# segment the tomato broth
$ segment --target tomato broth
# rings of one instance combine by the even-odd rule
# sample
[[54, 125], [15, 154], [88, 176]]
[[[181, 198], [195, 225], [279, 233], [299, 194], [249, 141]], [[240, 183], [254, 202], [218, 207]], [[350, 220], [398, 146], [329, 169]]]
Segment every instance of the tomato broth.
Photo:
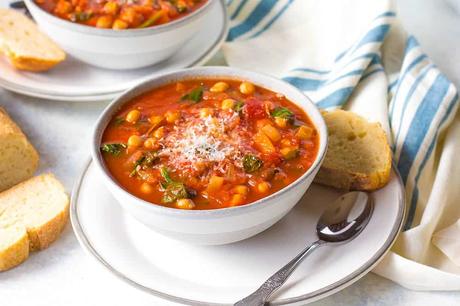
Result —
[[182, 209], [216, 209], [247, 204], [265, 197], [287, 186], [297, 179], [311, 167], [318, 153], [319, 137], [317, 130], [303, 110], [284, 96], [248, 82], [226, 79], [191, 79], [164, 85], [135, 98], [122, 106], [116, 113], [103, 134], [101, 152], [108, 170], [119, 184], [133, 195], [155, 204]]
[[145, 28], [167, 23], [185, 16], [200, 8], [208, 0], [34, 0], [36, 4], [46, 11], [58, 17], [75, 23], [102, 28], [110, 28], [116, 30], [121, 30], [131, 28]]

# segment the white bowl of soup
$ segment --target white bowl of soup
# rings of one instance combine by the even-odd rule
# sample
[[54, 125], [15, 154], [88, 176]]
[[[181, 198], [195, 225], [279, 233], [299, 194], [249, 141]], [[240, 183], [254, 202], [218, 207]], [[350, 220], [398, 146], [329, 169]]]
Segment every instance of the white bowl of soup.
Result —
[[146, 0], [126, 1], [110, 0], [106, 1], [94, 0], [25, 0], [28, 9], [39, 26], [47, 34], [67, 52], [82, 61], [95, 66], [111, 69], [131, 69], [145, 67], [162, 61], [170, 57], [194, 36], [198, 34], [204, 23], [206, 15], [216, 0], [201, 0], [195, 1], [179, 0], [174, 3], [164, 0]]
[[126, 92], [109, 105], [97, 121], [92, 141], [92, 157], [105, 184], [113, 195], [127, 212], [152, 229], [169, 237], [196, 244], [225, 244], [248, 238], [270, 227], [290, 211], [308, 189], [323, 160], [327, 145], [327, 128], [317, 107], [299, 90], [280, 80], [261, 74], [228, 67], [204, 67], [183, 70], [152, 78]]

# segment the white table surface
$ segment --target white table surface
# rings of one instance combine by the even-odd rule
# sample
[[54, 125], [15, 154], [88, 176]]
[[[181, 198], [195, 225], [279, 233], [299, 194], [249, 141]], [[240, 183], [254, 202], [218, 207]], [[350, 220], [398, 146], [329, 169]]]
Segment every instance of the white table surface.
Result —
[[[22, 265], [8, 272], [0, 273], [0, 305], [10, 306], [23, 305], [49, 306], [54, 305], [112, 305], [173, 305], [134, 289], [118, 280], [87, 255], [78, 244], [69, 224], [61, 238], [48, 249], [34, 254]], [[40, 172], [52, 171], [60, 178], [69, 191], [88, 156], [91, 127], [106, 103], [79, 104], [49, 101], [26, 97], [0, 89], [0, 105], [5, 108], [23, 129], [41, 154]], [[400, 9], [400, 15], [407, 30], [416, 36], [425, 50], [440, 68], [460, 87], [460, 32], [460, 19], [452, 9], [448, 8], [443, 0], [399, 0], [398, 4]], [[317, 302], [312, 305], [444, 305], [460, 305], [460, 292], [416, 292], [407, 290], [392, 282], [370, 273], [353, 285], [334, 295]], [[222, 63], [218, 55], [211, 63]]]

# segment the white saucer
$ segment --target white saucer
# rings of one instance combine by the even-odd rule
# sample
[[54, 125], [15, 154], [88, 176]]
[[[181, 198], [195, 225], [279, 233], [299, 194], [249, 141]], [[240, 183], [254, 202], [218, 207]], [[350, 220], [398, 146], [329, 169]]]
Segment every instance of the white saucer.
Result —
[[146, 68], [119, 71], [103, 69], [91, 66], [69, 56], [65, 61], [50, 71], [43, 73], [20, 72], [12, 67], [4, 58], [0, 57], [0, 86], [12, 91], [26, 95], [52, 100], [82, 102], [107, 101], [146, 78], [154, 74], [161, 73], [183, 68], [201, 65], [208, 61], [217, 51], [226, 38], [228, 31], [228, 22], [226, 8], [223, 0], [217, 0], [208, 15], [206, 23], [202, 30], [179, 51], [166, 61]]
[[[332, 202], [340, 193], [335, 190], [313, 184], [304, 197], [289, 214], [271, 228], [260, 234], [244, 241], [222, 246], [193, 246], [169, 239], [152, 231], [125, 213], [102, 184], [94, 166], [89, 161], [73, 191], [71, 207], [71, 221], [79, 242], [86, 251], [116, 276], [133, 286], [162, 298], [185, 304], [200, 305], [228, 305], [251, 293], [268, 277], [291, 259], [309, 243], [316, 239], [314, 230], [317, 220], [327, 204]], [[287, 282], [273, 297], [270, 305], [283, 305], [299, 302], [303, 305], [331, 294], [348, 286], [369, 272], [389, 250], [401, 227], [404, 216], [404, 190], [397, 173], [393, 172], [391, 181], [386, 187], [372, 194], [375, 202], [375, 209], [369, 224], [357, 238], [346, 244], [320, 248], [304, 261]]]

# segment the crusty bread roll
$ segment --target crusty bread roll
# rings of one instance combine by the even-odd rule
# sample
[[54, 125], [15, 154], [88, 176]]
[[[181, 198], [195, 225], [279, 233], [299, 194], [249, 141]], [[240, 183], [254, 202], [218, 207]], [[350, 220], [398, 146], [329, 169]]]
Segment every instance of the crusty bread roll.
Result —
[[0, 194], [0, 271], [8, 270], [18, 265], [27, 259], [29, 255], [29, 251], [41, 250], [47, 247], [58, 238], [68, 219], [69, 199], [61, 183], [51, 174], [45, 174], [30, 179]]
[[14, 10], [0, 8], [0, 52], [7, 56], [12, 65], [18, 69], [32, 71], [44, 71], [51, 68], [65, 59], [65, 52], [48, 37], [39, 30], [36, 24], [24, 15]]
[[348, 111], [337, 110], [322, 113], [328, 127], [329, 139], [328, 150], [324, 161], [315, 179], [315, 182], [346, 190], [355, 190], [370, 191], [383, 187], [389, 181], [391, 169], [392, 154], [384, 131], [379, 123], [370, 123], [358, 115]]
[[37, 152], [27, 139], [21, 130], [8, 115], [5, 110], [0, 107], [0, 192], [11, 187], [20, 182], [32, 177], [38, 166], [39, 156]]

